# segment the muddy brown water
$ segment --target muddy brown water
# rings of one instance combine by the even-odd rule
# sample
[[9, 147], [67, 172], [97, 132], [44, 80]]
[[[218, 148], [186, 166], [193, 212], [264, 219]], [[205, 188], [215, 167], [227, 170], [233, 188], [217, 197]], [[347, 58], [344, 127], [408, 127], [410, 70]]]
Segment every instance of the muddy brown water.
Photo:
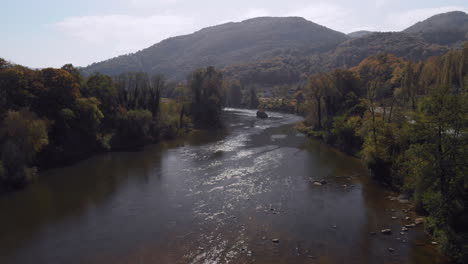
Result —
[[[142, 152], [110, 153], [97, 156], [69, 167], [51, 170], [42, 174], [40, 181], [21, 191], [0, 197], [0, 263], [240, 263], [406, 263], [421, 264], [446, 262], [430, 244], [430, 238], [418, 227], [400, 235], [401, 226], [408, 223], [404, 218], [409, 205], [390, 200], [386, 197], [392, 194], [369, 180], [365, 169], [359, 160], [345, 155], [318, 141], [309, 140], [294, 130], [293, 125], [300, 117], [272, 112], [267, 120], [255, 119], [255, 111], [228, 109], [223, 115], [227, 126], [226, 131], [196, 133], [184, 139], [147, 147]], [[324, 179], [329, 183], [320, 187], [311, 181]], [[393, 235], [381, 235], [380, 229], [391, 228]], [[278, 239], [280, 243], [273, 243], [271, 239]]]

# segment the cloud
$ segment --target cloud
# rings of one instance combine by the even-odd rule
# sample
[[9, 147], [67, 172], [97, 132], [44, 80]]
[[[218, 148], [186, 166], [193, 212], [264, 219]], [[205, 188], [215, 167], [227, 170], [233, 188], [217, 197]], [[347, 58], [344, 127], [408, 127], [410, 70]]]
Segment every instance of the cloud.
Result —
[[241, 15], [233, 15], [231, 19], [222, 20], [223, 23], [234, 21], [236, 22], [245, 20], [250, 18], [266, 16], [283, 17], [301, 17], [318, 24], [337, 30], [344, 32], [350, 32], [357, 28], [369, 28], [368, 26], [357, 23], [356, 14], [353, 10], [337, 5], [325, 2], [318, 2], [311, 5], [302, 6], [299, 10], [299, 8], [287, 10], [284, 9], [275, 11], [261, 8], [250, 8], [243, 11]]
[[173, 4], [178, 3], [184, 1], [182, 0], [124, 0], [124, 4], [129, 7], [134, 8], [150, 8], [157, 7], [163, 5]]
[[337, 30], [344, 32], [349, 32], [356, 28], [364, 27], [357, 23], [358, 19], [356, 19], [355, 13], [353, 10], [337, 5], [325, 2], [318, 2], [300, 9], [291, 11], [286, 14], [288, 16], [297, 16], [302, 17], [315, 23], [328, 27], [332, 29]]
[[408, 27], [420, 21], [422, 21], [434, 15], [447, 12], [454, 11], [461, 11], [468, 12], [468, 8], [457, 6], [448, 6], [444, 7], [432, 8], [427, 8], [415, 9], [403, 12], [397, 13], [393, 13], [388, 15], [385, 21], [386, 28], [381, 30], [398, 31], [403, 30]]
[[139, 49], [145, 48], [166, 38], [177, 35], [189, 33], [195, 29], [195, 20], [191, 18], [182, 16], [172, 15], [137, 16], [121, 15], [105, 15], [103, 16], [91, 16], [69, 17], [55, 24], [56, 28], [62, 32], [77, 39], [79, 41], [97, 46], [104, 45], [119, 52], [126, 52], [135, 51]]
[[272, 14], [268, 11], [266, 9], [250, 8], [244, 13], [233, 20], [232, 21], [238, 22], [236, 21], [241, 21], [252, 18], [259, 17], [271, 16]]
[[384, 6], [387, 5], [388, 1], [389, 0], [375, 0], [375, 6], [379, 8]]

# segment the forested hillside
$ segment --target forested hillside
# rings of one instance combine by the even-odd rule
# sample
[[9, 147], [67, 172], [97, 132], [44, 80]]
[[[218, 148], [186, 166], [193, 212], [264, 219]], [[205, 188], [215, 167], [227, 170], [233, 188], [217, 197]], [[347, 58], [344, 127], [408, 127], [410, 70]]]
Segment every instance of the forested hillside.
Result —
[[419, 22], [403, 31], [404, 32], [419, 35], [427, 41], [433, 43], [444, 45], [461, 46], [463, 42], [468, 40], [468, 16], [466, 13], [459, 11], [450, 12], [436, 15], [424, 21]]
[[168, 39], [136, 53], [122, 56], [90, 65], [81, 71], [87, 75], [96, 71], [101, 73], [113, 75], [129, 71], [138, 71], [162, 74], [173, 80], [184, 80], [194, 68], [210, 66], [222, 67], [230, 64], [251, 62], [282, 55], [290, 55], [301, 56], [329, 50], [348, 38], [345, 34], [327, 28], [298, 17], [279, 18], [269, 17], [261, 17], [237, 23], [230, 23], [206, 28], [192, 34]]
[[344, 42], [339, 45], [333, 50], [328, 52], [306, 56], [284, 56], [256, 62], [236, 65], [231, 65], [223, 69], [227, 78], [237, 79], [247, 86], [253, 86], [266, 87], [276, 84], [280, 84], [299, 85], [305, 81], [306, 76], [316, 73], [330, 71], [337, 68], [349, 68], [357, 65], [366, 58], [381, 53], [390, 53], [402, 58], [418, 61], [446, 53], [450, 49], [446, 46], [427, 43], [422, 37], [405, 33], [397, 32], [391, 33], [372, 33], [359, 38], [355, 38]]
[[122, 56], [90, 65], [81, 70], [86, 76], [96, 71], [113, 76], [123, 72], [146, 72], [150, 74], [164, 74], [171, 81], [184, 81], [193, 68], [212, 66], [224, 69], [226, 77], [241, 81], [244, 87], [262, 87], [271, 90], [272, 83], [279, 84], [300, 85], [305, 82], [304, 76], [315, 73], [328, 71], [338, 68], [347, 68], [354, 67], [367, 57], [382, 53], [391, 53], [397, 56], [417, 61], [423, 60], [432, 56], [445, 54], [451, 47], [459, 47], [467, 39], [468, 33], [467, 21], [468, 15], [462, 12], [451, 12], [437, 15], [408, 28], [402, 32], [357, 32], [346, 35], [298, 17], [265, 17], [252, 19], [237, 23], [229, 23], [203, 29], [192, 34], [168, 39], [136, 53]]

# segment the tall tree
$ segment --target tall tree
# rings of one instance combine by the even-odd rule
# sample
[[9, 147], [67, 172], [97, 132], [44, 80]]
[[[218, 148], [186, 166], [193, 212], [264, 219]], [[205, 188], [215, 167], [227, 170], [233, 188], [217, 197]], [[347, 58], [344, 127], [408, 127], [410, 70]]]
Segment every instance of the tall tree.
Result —
[[254, 87], [251, 87], [250, 92], [249, 108], [252, 109], [257, 109], [259, 105], [259, 101]]
[[193, 72], [189, 77], [188, 84], [192, 92], [191, 113], [193, 116], [195, 126], [202, 128], [213, 127], [219, 127], [222, 125], [221, 118], [221, 113], [224, 101], [222, 88], [223, 82], [223, 78], [221, 72], [216, 71], [214, 67], [208, 67], [205, 69], [199, 69]]

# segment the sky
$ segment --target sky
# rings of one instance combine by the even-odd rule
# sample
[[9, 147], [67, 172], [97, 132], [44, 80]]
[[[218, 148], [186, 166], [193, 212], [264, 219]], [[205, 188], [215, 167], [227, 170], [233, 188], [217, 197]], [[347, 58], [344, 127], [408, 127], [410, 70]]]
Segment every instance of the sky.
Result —
[[468, 12], [468, 1], [464, 0], [361, 0], [238, 0], [232, 1], [210, 0], [40, 0], [0, 0], [1, 5], [0, 14], [0, 56], [14, 63], [34, 68], [57, 67], [70, 63], [76, 66], [84, 66], [120, 55], [136, 52], [169, 37], [192, 33], [205, 27], [230, 22], [237, 22], [250, 18], [262, 16], [299, 16], [332, 29], [346, 33], [361, 30], [384, 31], [400, 31], [419, 21], [423, 20], [435, 14], [457, 10]]

